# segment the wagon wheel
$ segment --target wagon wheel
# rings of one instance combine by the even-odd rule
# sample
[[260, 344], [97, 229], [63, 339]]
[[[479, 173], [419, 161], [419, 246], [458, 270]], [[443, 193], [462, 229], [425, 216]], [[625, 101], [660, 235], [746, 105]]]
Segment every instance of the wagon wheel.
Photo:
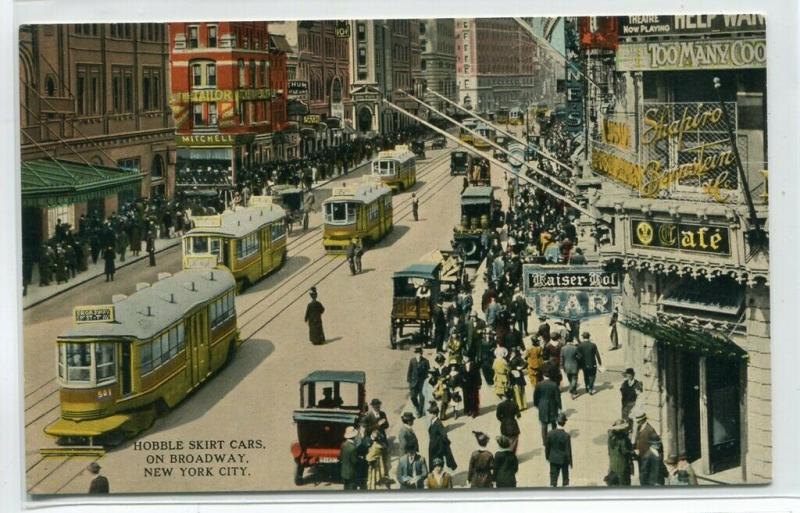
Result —
[[295, 471], [294, 480], [295, 485], [300, 486], [303, 484], [303, 478], [305, 466], [298, 462], [296, 462], [296, 467]]
[[390, 344], [392, 349], [396, 349], [397, 342], [397, 338], [395, 324], [394, 320], [393, 319], [390, 323]]

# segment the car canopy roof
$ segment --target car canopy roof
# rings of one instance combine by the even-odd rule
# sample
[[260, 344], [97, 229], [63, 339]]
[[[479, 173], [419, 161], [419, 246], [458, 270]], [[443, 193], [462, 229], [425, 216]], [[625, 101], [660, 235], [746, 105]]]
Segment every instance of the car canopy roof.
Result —
[[420, 262], [411, 265], [400, 271], [394, 273], [393, 278], [421, 278], [431, 280], [436, 280], [438, 277], [438, 269], [440, 265], [439, 263]]
[[342, 382], [365, 384], [365, 373], [362, 371], [347, 371], [325, 370], [315, 370], [300, 381], [301, 385], [323, 381]]
[[493, 188], [488, 186], [470, 186], [465, 189], [461, 196], [461, 201], [462, 205], [475, 204], [481, 204], [489, 202], [493, 197]]

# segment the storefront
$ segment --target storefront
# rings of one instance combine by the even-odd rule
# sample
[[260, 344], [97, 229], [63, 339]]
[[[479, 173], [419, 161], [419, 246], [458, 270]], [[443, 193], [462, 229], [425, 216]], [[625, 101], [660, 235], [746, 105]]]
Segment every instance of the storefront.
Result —
[[180, 191], [189, 187], [213, 188], [217, 187], [222, 188], [235, 186], [237, 170], [252, 164], [256, 155], [253, 145], [254, 139], [254, 134], [204, 134], [176, 135], [176, 190]]

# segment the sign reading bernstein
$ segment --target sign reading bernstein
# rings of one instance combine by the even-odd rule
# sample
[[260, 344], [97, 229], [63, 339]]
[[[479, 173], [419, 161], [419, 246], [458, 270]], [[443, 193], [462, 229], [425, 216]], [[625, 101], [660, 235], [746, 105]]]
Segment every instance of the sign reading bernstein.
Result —
[[115, 309], [114, 305], [95, 305], [91, 306], [81, 306], [73, 308], [73, 321], [75, 324], [94, 323], [106, 323], [115, 321]]
[[674, 249], [723, 255], [730, 255], [730, 235], [728, 227], [695, 224], [664, 222], [639, 219], [631, 219], [631, 245], [641, 247], [663, 249]]

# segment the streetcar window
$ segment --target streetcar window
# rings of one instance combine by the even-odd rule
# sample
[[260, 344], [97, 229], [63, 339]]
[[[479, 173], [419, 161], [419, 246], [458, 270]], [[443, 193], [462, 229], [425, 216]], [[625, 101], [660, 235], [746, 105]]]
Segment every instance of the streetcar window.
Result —
[[386, 176], [394, 174], [395, 170], [395, 162], [391, 161], [377, 161], [378, 166], [377, 170], [378, 174], [383, 175], [381, 176]]
[[178, 344], [178, 351], [182, 350], [185, 346], [185, 335], [184, 326], [183, 324], [179, 324], [177, 328]]
[[351, 203], [338, 202], [334, 203], [328, 203], [325, 209], [326, 223], [335, 224], [350, 224], [355, 222], [356, 216], [356, 205]]
[[67, 383], [89, 383], [91, 379], [91, 359], [90, 344], [80, 344], [70, 343], [66, 345], [67, 377]]
[[222, 262], [222, 254], [220, 249], [221, 247], [221, 240], [218, 238], [209, 238], [210, 246], [210, 253], [218, 256], [218, 262]]
[[242, 259], [250, 256], [258, 251], [259, 247], [259, 241], [256, 231], [250, 234], [237, 241], [237, 258]]
[[140, 351], [140, 374], [146, 374], [152, 370], [152, 344], [148, 342], [141, 345], [139, 349]]
[[97, 384], [101, 384], [110, 381], [114, 381], [116, 377], [115, 370], [115, 343], [98, 343], [94, 344], [95, 348], [94, 355], [95, 355], [96, 377]]
[[64, 349], [62, 345], [59, 345], [57, 349], [58, 363], [58, 375], [60, 379], [64, 379], [64, 369], [65, 365], [64, 358]]
[[271, 225], [271, 233], [272, 241], [274, 242], [278, 240], [285, 235], [286, 228], [285, 223], [281, 221], [282, 222], [277, 222]]
[[228, 294], [220, 297], [211, 305], [211, 320], [212, 328], [216, 327], [228, 320], [233, 315], [234, 311], [233, 302], [228, 298]]
[[208, 241], [208, 237], [192, 237], [191, 242], [190, 253], [195, 254], [206, 254], [209, 252]]
[[172, 358], [176, 356], [178, 351], [177, 334], [177, 328], [173, 328], [169, 330], [169, 357]]

